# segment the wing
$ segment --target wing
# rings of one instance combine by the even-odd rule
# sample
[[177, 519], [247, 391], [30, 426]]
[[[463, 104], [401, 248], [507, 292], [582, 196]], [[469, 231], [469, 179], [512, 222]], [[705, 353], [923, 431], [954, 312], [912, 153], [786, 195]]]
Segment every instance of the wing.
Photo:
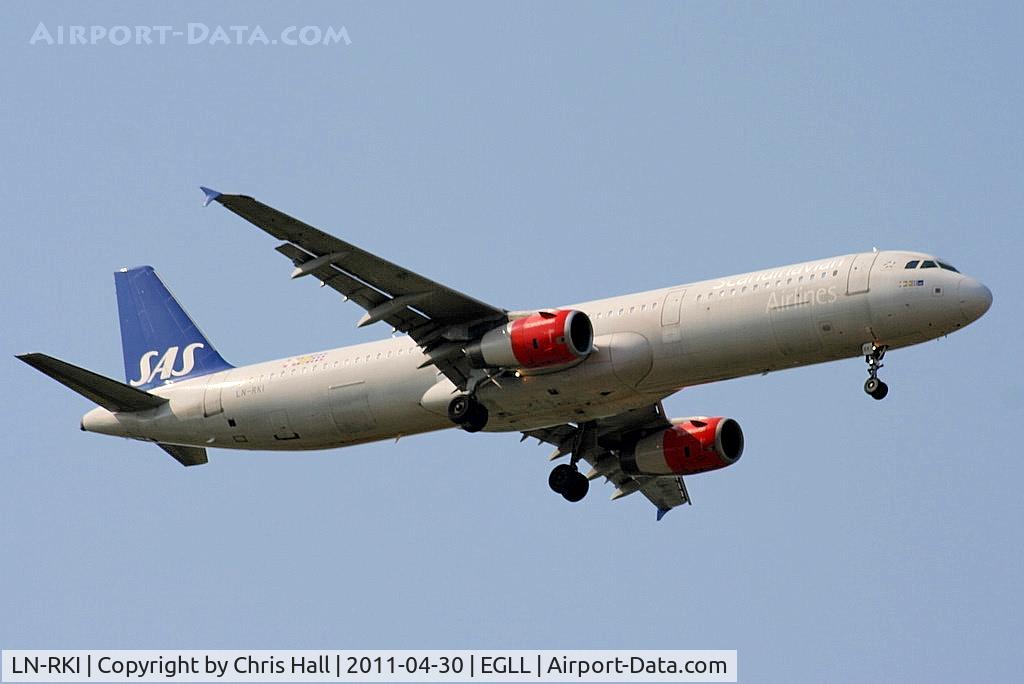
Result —
[[222, 194], [204, 187], [207, 204], [214, 200], [284, 243], [275, 248], [294, 263], [293, 278], [311, 275], [367, 310], [358, 326], [384, 321], [396, 330], [406, 333], [422, 347], [435, 365], [459, 387], [464, 389], [469, 377], [468, 362], [462, 352], [463, 343], [507, 320], [507, 311], [484, 303], [399, 266], [293, 218], [248, 196]]
[[660, 402], [647, 407], [579, 425], [566, 424], [522, 432], [525, 438], [532, 437], [557, 447], [550, 460], [573, 454], [593, 466], [586, 477], [591, 480], [602, 476], [617, 487], [611, 498], [616, 500], [639, 490], [658, 508], [657, 519], [661, 520], [665, 513], [673, 508], [690, 502], [683, 478], [676, 476], [663, 477], [635, 476], [624, 473], [619, 465], [618, 453], [625, 443], [639, 438], [650, 432], [670, 427]]

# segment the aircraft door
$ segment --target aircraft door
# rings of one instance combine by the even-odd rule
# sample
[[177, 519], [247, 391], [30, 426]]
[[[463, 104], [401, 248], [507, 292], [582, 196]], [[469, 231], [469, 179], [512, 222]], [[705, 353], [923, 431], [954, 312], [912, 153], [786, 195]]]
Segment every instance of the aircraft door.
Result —
[[665, 298], [662, 310], [662, 327], [677, 325], [680, 323], [680, 315], [681, 305], [686, 292], [684, 289], [670, 291]]
[[869, 282], [870, 272], [878, 255], [877, 251], [871, 253], [864, 253], [856, 255], [850, 267], [848, 275], [848, 284], [846, 294], [851, 295], [869, 291]]
[[661, 318], [662, 328], [662, 339], [663, 343], [676, 344], [681, 341], [680, 319], [681, 321], [681, 307], [686, 291], [685, 289], [671, 290], [666, 296], [662, 306]]
[[203, 413], [204, 417], [214, 416], [223, 412], [223, 399], [222, 395], [224, 386], [228, 375], [230, 371], [224, 371], [210, 375], [205, 388], [203, 403]]

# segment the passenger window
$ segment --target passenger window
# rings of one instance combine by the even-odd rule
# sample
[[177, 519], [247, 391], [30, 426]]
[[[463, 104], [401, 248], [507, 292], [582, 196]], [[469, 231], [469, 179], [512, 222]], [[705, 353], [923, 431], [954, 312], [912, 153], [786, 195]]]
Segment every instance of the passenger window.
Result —
[[911, 260], [910, 262], [909, 260], [905, 266], [905, 269], [916, 269], [918, 266], [920, 262], [919, 260]]
[[937, 267], [936, 263], [930, 260], [926, 260], [922, 262], [921, 267], [922, 269], [935, 268]]

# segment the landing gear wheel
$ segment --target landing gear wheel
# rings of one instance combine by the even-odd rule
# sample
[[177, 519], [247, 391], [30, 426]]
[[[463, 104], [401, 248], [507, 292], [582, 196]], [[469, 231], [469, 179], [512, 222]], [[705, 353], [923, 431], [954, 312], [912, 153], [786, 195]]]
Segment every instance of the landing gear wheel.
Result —
[[486, 425], [489, 417], [487, 408], [470, 395], [459, 395], [450, 402], [448, 409], [448, 416], [451, 421], [468, 432], [477, 432], [483, 429]]
[[474, 402], [473, 410], [468, 421], [462, 424], [462, 428], [467, 432], [473, 433], [481, 431], [487, 424], [489, 415], [486, 407], [479, 403]]
[[551, 471], [548, 482], [551, 489], [558, 494], [563, 494], [566, 490], [570, 481], [577, 472], [573, 467], [567, 464], [560, 464]]
[[568, 501], [577, 502], [583, 499], [589, 491], [589, 480], [572, 465], [566, 464], [560, 464], [553, 469], [549, 476], [549, 485], [553, 491], [560, 494]]
[[864, 391], [876, 400], [881, 400], [887, 396], [889, 389], [887, 384], [877, 378], [869, 378], [864, 385]]
[[589, 491], [589, 481], [583, 474], [578, 471], [574, 470], [562, 495], [568, 502], [577, 502], [583, 499]]
[[472, 410], [473, 400], [467, 395], [459, 395], [450, 402], [448, 408], [448, 417], [455, 424], [460, 425], [468, 421], [470, 415]]

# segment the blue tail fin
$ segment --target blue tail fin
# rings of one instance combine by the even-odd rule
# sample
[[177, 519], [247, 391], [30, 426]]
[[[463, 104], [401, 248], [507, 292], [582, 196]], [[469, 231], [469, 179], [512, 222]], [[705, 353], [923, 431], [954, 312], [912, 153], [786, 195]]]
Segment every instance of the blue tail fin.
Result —
[[130, 385], [144, 389], [161, 386], [170, 382], [203, 375], [232, 368], [218, 353], [168, 290], [151, 266], [143, 266], [115, 272], [115, 281], [126, 377]]

